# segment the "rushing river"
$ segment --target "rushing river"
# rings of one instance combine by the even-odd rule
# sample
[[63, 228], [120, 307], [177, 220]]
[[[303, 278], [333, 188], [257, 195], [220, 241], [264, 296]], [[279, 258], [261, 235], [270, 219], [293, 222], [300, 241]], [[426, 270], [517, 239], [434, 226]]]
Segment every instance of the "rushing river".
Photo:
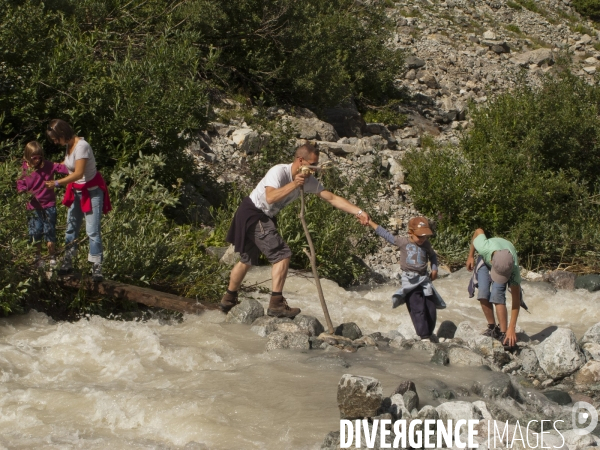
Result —
[[[0, 320], [0, 449], [318, 449], [327, 431], [339, 429], [339, 413], [336, 402], [337, 385], [342, 373], [378, 377], [387, 395], [403, 380], [415, 380], [422, 405], [437, 403], [430, 393], [434, 387], [470, 385], [473, 380], [484, 381], [490, 372], [469, 368], [434, 366], [422, 352], [403, 350], [380, 351], [370, 348], [353, 353], [316, 351], [264, 351], [266, 340], [252, 333], [249, 326], [224, 323], [224, 315], [215, 311], [199, 316], [186, 316], [182, 323], [109, 321], [95, 316], [75, 323], [55, 322], [43, 314], [35, 313]], [[532, 314], [522, 313], [518, 322], [525, 332], [541, 340], [552, 326], [569, 327], [580, 337], [588, 327], [600, 321], [600, 292], [591, 294], [586, 291], [557, 292], [545, 283], [525, 283], [526, 300]], [[392, 286], [347, 291], [326, 280], [322, 282], [333, 323], [356, 322], [364, 332], [386, 332], [411, 323], [405, 308], [391, 309]], [[484, 328], [484, 320], [477, 301], [465, 294], [469, 274], [462, 270], [434, 283], [449, 307], [439, 314], [438, 324], [443, 320], [470, 321], [478, 328]], [[313, 282], [304, 276], [291, 274], [284, 290], [290, 304], [324, 321]], [[247, 284], [261, 283], [270, 287], [269, 268], [256, 268], [247, 275]], [[255, 297], [263, 302], [268, 295], [256, 293]]]

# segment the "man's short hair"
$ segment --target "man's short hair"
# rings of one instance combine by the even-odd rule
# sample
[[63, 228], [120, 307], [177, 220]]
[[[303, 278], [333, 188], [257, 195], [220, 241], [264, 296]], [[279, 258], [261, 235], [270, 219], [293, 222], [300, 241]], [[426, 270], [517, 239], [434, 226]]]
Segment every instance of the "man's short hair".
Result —
[[307, 143], [308, 144], [304, 144], [297, 148], [295, 153], [295, 157], [301, 157], [305, 159], [309, 156], [314, 154], [318, 156], [320, 152], [319, 151], [316, 147], [311, 144]]

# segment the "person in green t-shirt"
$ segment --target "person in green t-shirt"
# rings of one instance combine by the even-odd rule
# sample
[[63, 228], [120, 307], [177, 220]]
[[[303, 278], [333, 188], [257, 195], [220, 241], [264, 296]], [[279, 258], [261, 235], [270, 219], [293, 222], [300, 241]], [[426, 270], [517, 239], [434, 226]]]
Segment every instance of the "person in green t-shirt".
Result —
[[[489, 326], [483, 334], [500, 340], [503, 344], [511, 347], [516, 344], [517, 339], [515, 330], [521, 304], [521, 279], [517, 253], [512, 243], [502, 238], [495, 237], [488, 239], [485, 235], [484, 230], [479, 228], [474, 232], [466, 265], [469, 271], [477, 270], [478, 292], [478, 298]], [[508, 285], [511, 293], [512, 301], [510, 326], [507, 323], [508, 316], [506, 304], [506, 289]], [[484, 264], [479, 264], [480, 258], [476, 263], [474, 257], [475, 249]], [[494, 307], [499, 323], [496, 325]]]

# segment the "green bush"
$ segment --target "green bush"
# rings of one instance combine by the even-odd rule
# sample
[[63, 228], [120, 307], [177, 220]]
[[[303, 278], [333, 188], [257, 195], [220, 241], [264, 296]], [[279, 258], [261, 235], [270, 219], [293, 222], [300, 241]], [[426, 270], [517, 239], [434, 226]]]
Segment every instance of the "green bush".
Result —
[[600, 0], [573, 0], [573, 7], [582, 15], [590, 18], [595, 21], [600, 21]]
[[481, 227], [493, 235], [500, 235], [514, 242], [522, 258], [548, 264], [579, 262], [597, 266], [597, 249], [600, 243], [600, 232], [596, 224], [600, 218], [600, 208], [597, 200], [600, 187], [600, 121], [598, 117], [600, 101], [600, 88], [588, 84], [564, 70], [559, 78], [547, 78], [539, 90], [523, 85], [510, 94], [501, 95], [488, 105], [475, 108], [472, 114], [473, 128], [462, 140], [458, 148], [445, 147], [410, 153], [403, 162], [409, 172], [408, 181], [413, 187], [413, 194], [417, 208], [437, 220], [440, 236], [462, 236], [466, 243], [475, 228]]
[[[164, 215], [165, 208], [176, 205], [178, 201], [177, 191], [170, 191], [156, 180], [156, 174], [166, 163], [166, 157], [159, 155], [140, 156], [137, 164], [125, 166], [113, 171], [110, 187], [113, 210], [102, 219], [105, 276], [130, 284], [146, 286], [206, 301], [217, 301], [226, 285], [223, 270], [215, 258], [206, 254], [204, 242], [209, 238], [206, 230], [186, 225], [176, 225]], [[53, 280], [47, 280], [32, 266], [34, 251], [27, 243], [26, 196], [17, 195], [15, 187], [18, 163], [0, 163], [0, 219], [3, 225], [0, 229], [0, 307], [6, 313], [24, 310], [32, 300], [51, 309], [70, 308], [76, 317], [78, 312], [109, 313], [117, 309], [110, 299], [105, 299], [106, 307], [99, 301], [89, 302], [84, 292], [74, 292], [62, 287]], [[81, 241], [77, 265], [83, 273], [90, 269], [87, 261], [88, 242], [83, 228], [80, 235]], [[59, 252], [64, 241], [64, 225], [66, 208], [59, 205], [58, 233]], [[48, 303], [58, 301], [59, 305]]]
[[36, 0], [0, 0], [3, 17], [0, 31], [0, 154], [3, 159], [18, 151], [26, 140], [41, 139], [50, 154], [59, 155], [63, 152], [44, 140], [45, 125], [54, 117], [65, 118], [91, 143], [99, 164], [107, 175], [111, 167], [134, 162], [139, 152], [165, 155], [170, 159], [159, 177], [170, 184], [178, 177], [187, 178], [190, 162], [182, 150], [198, 129], [205, 125], [213, 102], [226, 92], [259, 104], [272, 103], [301, 104], [317, 108], [335, 104], [350, 96], [378, 100], [394, 94], [393, 81], [402, 64], [402, 52], [387, 47], [393, 28], [382, 5], [365, 6], [351, 0], [318, 1], [270, 0], [246, 0], [231, 2], [212, 0], [192, 0], [178, 3], [167, 0], [68, 0], [46, 3]]

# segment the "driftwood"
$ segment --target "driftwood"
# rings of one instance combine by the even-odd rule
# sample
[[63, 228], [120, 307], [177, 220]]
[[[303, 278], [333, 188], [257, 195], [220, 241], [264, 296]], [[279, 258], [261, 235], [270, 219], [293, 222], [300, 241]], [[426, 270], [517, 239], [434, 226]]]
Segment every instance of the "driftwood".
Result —
[[320, 301], [328, 328], [329, 334], [334, 335], [334, 330], [324, 297], [317, 270], [317, 266], [316, 255], [314, 247], [304, 216], [305, 210], [304, 188], [302, 185], [301, 190], [301, 205], [300, 218], [309, 246], [310, 252], [304, 249], [305, 254], [309, 257], [314, 278]]
[[101, 282], [93, 282], [90, 277], [71, 276], [60, 279], [60, 283], [66, 286], [76, 288], [81, 288], [102, 295], [131, 301], [154, 307], [193, 314], [200, 314], [205, 311], [218, 309], [217, 305], [205, 303], [171, 294], [150, 289], [109, 280], [105, 280]]

